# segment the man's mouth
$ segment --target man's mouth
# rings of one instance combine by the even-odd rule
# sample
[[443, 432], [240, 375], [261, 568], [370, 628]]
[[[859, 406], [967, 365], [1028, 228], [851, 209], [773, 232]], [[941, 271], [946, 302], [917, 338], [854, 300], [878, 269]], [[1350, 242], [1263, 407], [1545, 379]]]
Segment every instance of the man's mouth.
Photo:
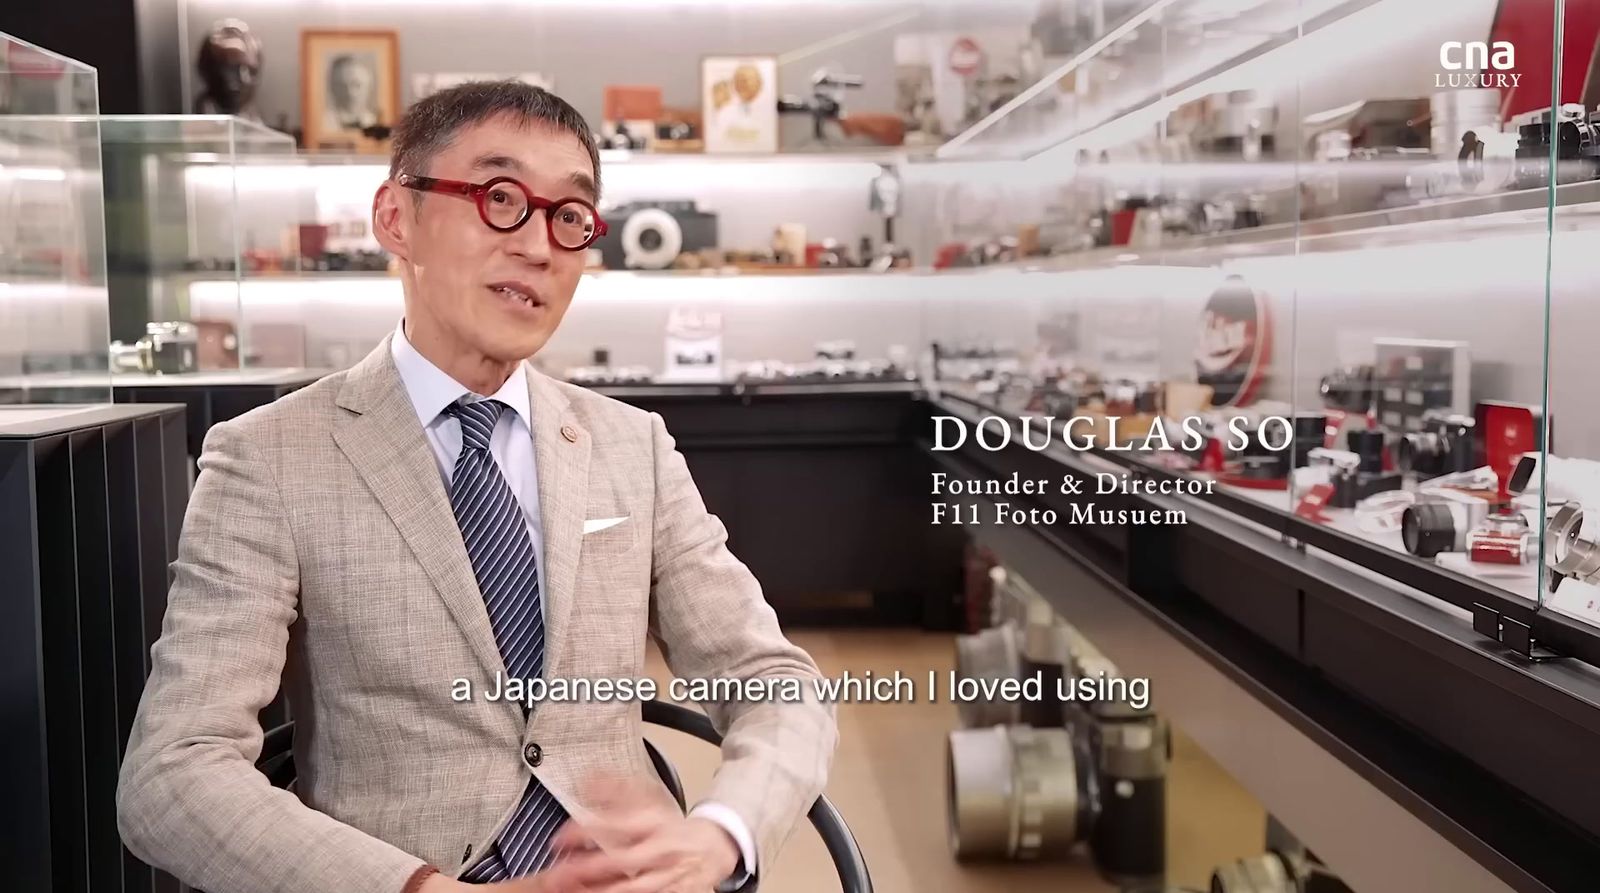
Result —
[[539, 298], [537, 294], [531, 287], [518, 283], [501, 282], [490, 286], [490, 290], [496, 293], [507, 300], [521, 307], [530, 308], [541, 306], [543, 302]]

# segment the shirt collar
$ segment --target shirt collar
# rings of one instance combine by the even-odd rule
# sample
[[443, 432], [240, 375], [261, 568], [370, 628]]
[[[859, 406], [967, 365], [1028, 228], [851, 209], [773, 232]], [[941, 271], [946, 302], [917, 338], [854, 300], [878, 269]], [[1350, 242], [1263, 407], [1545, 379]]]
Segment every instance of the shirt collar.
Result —
[[[483, 399], [455, 380], [418, 352], [405, 335], [403, 320], [391, 341], [391, 354], [402, 383], [423, 427], [432, 425], [447, 407], [466, 396], [472, 400]], [[525, 367], [520, 362], [499, 390], [490, 397], [504, 403], [514, 411], [528, 429], [532, 430], [531, 407]]]

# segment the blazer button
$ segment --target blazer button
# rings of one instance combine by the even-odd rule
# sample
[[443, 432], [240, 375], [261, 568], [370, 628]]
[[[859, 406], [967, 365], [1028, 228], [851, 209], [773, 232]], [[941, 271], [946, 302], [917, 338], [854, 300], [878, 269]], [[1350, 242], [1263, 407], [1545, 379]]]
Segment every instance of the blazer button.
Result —
[[565, 440], [569, 442], [576, 442], [578, 434], [575, 428], [569, 425], [561, 427], [560, 433]]
[[531, 768], [536, 768], [541, 765], [543, 756], [541, 745], [531, 742], [524, 746], [523, 754], [525, 763]]

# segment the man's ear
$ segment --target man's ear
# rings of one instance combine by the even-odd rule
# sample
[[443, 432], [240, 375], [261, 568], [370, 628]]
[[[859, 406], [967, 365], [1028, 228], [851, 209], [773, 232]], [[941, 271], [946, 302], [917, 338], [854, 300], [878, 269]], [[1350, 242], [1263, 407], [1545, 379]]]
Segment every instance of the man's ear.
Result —
[[414, 206], [407, 204], [409, 197], [401, 194], [402, 190], [386, 179], [378, 189], [374, 197], [372, 211], [372, 230], [379, 244], [392, 255], [403, 260], [409, 260], [409, 234], [414, 218]]

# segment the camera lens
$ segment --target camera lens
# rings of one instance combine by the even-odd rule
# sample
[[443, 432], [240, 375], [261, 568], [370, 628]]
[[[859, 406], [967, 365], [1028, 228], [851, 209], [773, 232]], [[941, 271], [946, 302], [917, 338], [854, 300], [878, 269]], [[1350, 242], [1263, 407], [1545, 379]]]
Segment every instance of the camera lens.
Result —
[[1465, 508], [1453, 502], [1429, 502], [1415, 504], [1406, 508], [1402, 516], [1401, 531], [1404, 545], [1408, 552], [1423, 558], [1431, 558], [1443, 552], [1464, 550], [1464, 538], [1469, 526]]
[[1295, 874], [1278, 854], [1269, 852], [1258, 856], [1250, 857], [1220, 866], [1214, 870], [1210, 883], [1210, 893], [1297, 893], [1300, 887]]
[[1360, 456], [1359, 472], [1376, 474], [1383, 472], [1383, 450], [1384, 436], [1382, 432], [1377, 430], [1353, 430], [1346, 433], [1347, 448]]
[[1024, 725], [955, 731], [948, 737], [948, 814], [951, 849], [959, 860], [1061, 858], [1069, 855], [1075, 844], [1088, 836], [1099, 815], [1099, 788], [1088, 740], [1073, 728], [1033, 729]]
[[1294, 467], [1304, 467], [1309, 464], [1309, 452], [1313, 449], [1323, 447], [1326, 440], [1327, 419], [1323, 413], [1297, 413], [1293, 421], [1294, 441]]

